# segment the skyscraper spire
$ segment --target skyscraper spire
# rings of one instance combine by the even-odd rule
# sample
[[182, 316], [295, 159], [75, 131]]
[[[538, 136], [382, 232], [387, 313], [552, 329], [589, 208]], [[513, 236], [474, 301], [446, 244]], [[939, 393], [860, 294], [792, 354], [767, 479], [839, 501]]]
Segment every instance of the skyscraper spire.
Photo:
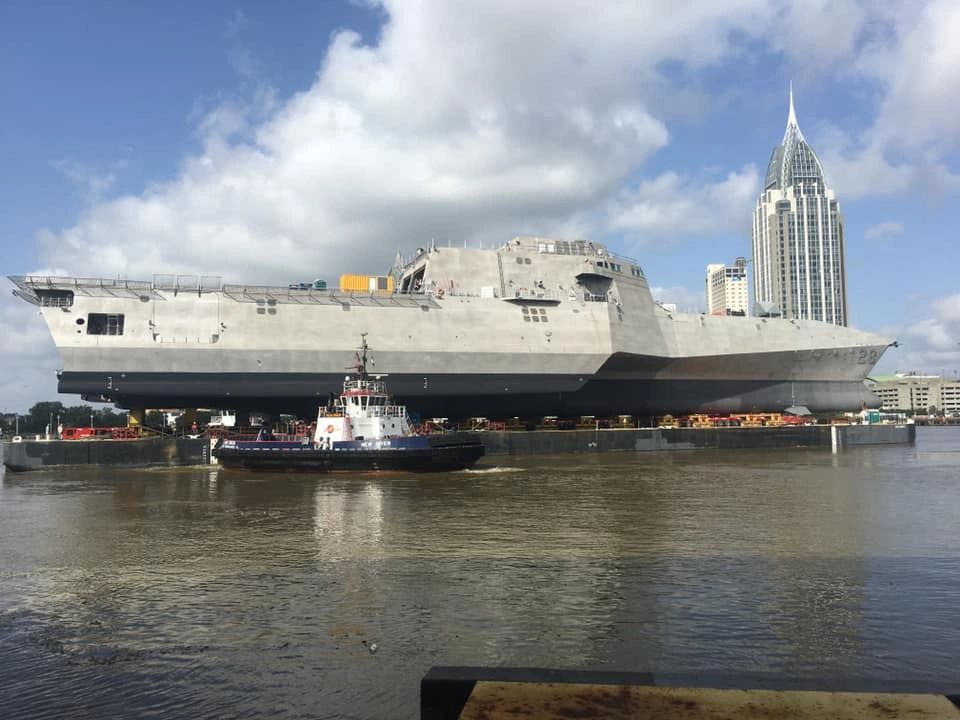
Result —
[[787, 145], [787, 140], [792, 130], [798, 135], [800, 139], [804, 139], [798, 124], [795, 111], [792, 84], [792, 79], [789, 85], [789, 107], [788, 118], [784, 138], [784, 145]]

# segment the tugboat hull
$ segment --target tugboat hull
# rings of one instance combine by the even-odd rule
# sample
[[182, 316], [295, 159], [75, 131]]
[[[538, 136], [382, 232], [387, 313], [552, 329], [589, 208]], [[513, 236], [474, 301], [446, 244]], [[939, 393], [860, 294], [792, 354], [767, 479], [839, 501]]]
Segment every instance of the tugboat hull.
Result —
[[312, 444], [262, 441], [243, 442], [223, 441], [214, 448], [213, 453], [222, 467], [233, 469], [296, 472], [376, 472], [389, 471], [412, 472], [442, 472], [470, 468], [485, 454], [484, 445], [470, 434], [459, 433], [439, 436], [424, 436], [383, 440], [337, 442], [332, 449], [321, 449]]

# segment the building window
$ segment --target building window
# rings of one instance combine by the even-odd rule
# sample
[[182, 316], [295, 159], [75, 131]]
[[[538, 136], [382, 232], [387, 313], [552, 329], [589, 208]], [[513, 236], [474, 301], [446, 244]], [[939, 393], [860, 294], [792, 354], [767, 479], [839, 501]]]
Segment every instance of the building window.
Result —
[[87, 335], [123, 335], [124, 329], [124, 314], [113, 314], [89, 313], [87, 319]]

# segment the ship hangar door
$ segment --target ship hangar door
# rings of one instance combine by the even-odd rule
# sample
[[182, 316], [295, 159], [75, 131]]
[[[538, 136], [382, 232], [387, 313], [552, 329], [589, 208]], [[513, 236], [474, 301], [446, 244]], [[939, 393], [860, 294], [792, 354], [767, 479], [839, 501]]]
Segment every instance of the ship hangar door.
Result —
[[154, 281], [153, 308], [151, 326], [154, 341], [161, 344], [194, 345], [205, 345], [216, 343], [219, 339], [221, 324], [221, 307], [220, 278], [189, 276], [156, 276]]

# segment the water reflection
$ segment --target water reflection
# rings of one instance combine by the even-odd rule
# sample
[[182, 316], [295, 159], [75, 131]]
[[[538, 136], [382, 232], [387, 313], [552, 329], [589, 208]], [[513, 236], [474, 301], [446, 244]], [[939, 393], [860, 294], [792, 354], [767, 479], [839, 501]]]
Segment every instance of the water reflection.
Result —
[[958, 463], [950, 436], [940, 446], [847, 452], [687, 453], [515, 460], [499, 471], [428, 476], [261, 476], [215, 470], [79, 471], [5, 477], [0, 487], [0, 647], [0, 682], [16, 699], [15, 715], [110, 714], [118, 697], [131, 714], [195, 715], [415, 717], [418, 678], [432, 664], [530, 665], [735, 673], [758, 670], [805, 677], [865, 675], [926, 679], [949, 678], [960, 659], [954, 609], [960, 596]]
[[385, 549], [382, 542], [384, 518], [383, 513], [383, 491], [371, 482], [355, 489], [348, 484], [334, 487], [318, 484], [314, 492], [314, 535], [316, 542], [318, 560], [327, 562], [349, 560], [379, 561], [385, 557]]

